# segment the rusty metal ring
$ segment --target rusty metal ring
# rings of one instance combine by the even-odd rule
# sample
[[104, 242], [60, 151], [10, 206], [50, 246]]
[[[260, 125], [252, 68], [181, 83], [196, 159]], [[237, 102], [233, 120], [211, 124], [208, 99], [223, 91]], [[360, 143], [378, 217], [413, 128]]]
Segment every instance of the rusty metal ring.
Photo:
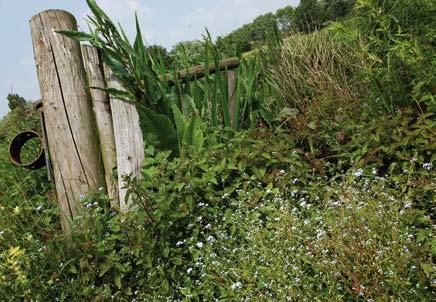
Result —
[[[46, 164], [43, 141], [41, 137], [37, 132], [31, 131], [24, 131], [16, 136], [12, 141], [9, 148], [9, 152], [10, 160], [16, 165], [31, 170], [36, 170], [41, 168], [45, 166]], [[33, 161], [29, 163], [22, 163], [21, 158], [21, 151], [24, 145], [30, 140], [36, 138], [38, 139], [40, 144], [39, 153]]]

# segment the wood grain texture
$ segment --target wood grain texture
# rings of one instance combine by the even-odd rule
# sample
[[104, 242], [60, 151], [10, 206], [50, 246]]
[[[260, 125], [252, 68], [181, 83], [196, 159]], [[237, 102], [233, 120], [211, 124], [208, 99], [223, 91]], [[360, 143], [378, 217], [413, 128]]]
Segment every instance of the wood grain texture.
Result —
[[85, 72], [79, 43], [54, 32], [58, 30], [77, 30], [77, 24], [75, 18], [67, 12], [58, 10], [48, 10], [34, 16], [30, 22], [37, 72], [44, 110], [44, 116], [56, 190], [58, 202], [61, 208], [62, 226], [68, 231], [71, 218], [80, 214], [82, 210], [80, 199], [90, 191], [104, 186], [103, 168], [98, 143], [98, 137], [95, 125], [89, 94], [86, 88]]
[[191, 80], [201, 78], [205, 76], [208, 70], [210, 75], [220, 71], [231, 70], [238, 68], [240, 64], [240, 60], [236, 57], [233, 57], [220, 61], [217, 66], [214, 64], [210, 64], [207, 70], [207, 68], [203, 65], [200, 65], [189, 68], [190, 69], [180, 71], [175, 74], [167, 74], [159, 76], [163, 80], [167, 80], [170, 86], [174, 86], [178, 80], [184, 82]]
[[[141, 175], [141, 164], [144, 159], [144, 143], [139, 121], [139, 116], [134, 104], [110, 96], [110, 100], [114, 130], [115, 142], [117, 153], [117, 165], [118, 181], [120, 208], [122, 212], [128, 212], [132, 201], [126, 199], [127, 192], [125, 178], [127, 176], [138, 179]], [[119, 90], [123, 89], [117, 79], [112, 73], [110, 69], [105, 66], [105, 75], [108, 88], [114, 88]]]
[[[111, 200], [112, 207], [119, 208], [118, 191], [118, 180], [115, 174], [117, 163], [115, 141], [110, 100], [108, 94], [104, 91], [91, 88], [92, 105], [94, 112], [99, 136], [100, 146], [105, 173], [106, 186], [108, 194]], [[88, 45], [82, 45], [82, 52], [88, 83], [90, 87], [106, 88], [106, 84], [104, 76], [103, 64], [99, 56], [97, 49]]]

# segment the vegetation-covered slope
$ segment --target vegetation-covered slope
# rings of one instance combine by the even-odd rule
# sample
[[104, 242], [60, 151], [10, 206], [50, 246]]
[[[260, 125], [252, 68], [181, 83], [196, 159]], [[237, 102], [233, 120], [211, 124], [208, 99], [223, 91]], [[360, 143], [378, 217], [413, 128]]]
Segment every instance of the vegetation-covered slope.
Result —
[[[226, 87], [222, 77], [209, 76], [183, 87], [169, 88], [157, 75], [168, 71], [162, 57], [150, 55], [139, 36], [131, 47], [94, 2], [87, 0], [96, 16], [96, 26], [109, 31], [116, 41], [69, 32], [75, 38], [93, 40], [106, 56], [107, 63], [114, 65], [127, 90], [122, 96], [136, 103], [143, 115], [159, 114], [171, 131], [177, 132], [177, 147], [169, 148], [155, 137], [147, 140], [141, 180], [129, 180], [130, 195], [135, 205], [131, 212], [123, 215], [109, 208], [109, 201], [104, 192], [92, 192], [82, 201], [88, 213], [76, 221], [75, 231], [68, 235], [60, 231], [57, 212], [43, 171], [30, 173], [12, 167], [6, 156], [7, 143], [18, 129], [29, 127], [30, 111], [20, 105], [1, 121], [0, 262], [0, 300], [15, 301], [407, 301], [433, 301], [436, 283], [434, 222], [436, 145], [435, 96], [435, 4], [431, 1], [360, 0], [349, 18], [313, 33], [293, 35], [280, 42], [274, 41], [245, 58], [239, 73], [237, 126], [230, 125], [226, 110]], [[225, 55], [209, 41], [203, 44], [205, 64], [218, 60]], [[120, 47], [116, 54], [107, 50]]]

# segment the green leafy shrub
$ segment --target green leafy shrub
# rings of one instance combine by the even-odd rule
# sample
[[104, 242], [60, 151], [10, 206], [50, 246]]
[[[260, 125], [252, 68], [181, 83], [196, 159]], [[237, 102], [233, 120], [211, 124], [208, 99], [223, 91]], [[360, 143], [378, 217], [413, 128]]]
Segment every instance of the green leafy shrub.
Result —
[[[13, 168], [5, 155], [0, 160], [0, 300], [15, 301], [409, 301], [431, 301], [436, 284], [434, 221], [435, 179], [435, 121], [432, 112], [433, 85], [432, 66], [434, 35], [429, 17], [432, 2], [423, 0], [416, 2], [425, 12], [416, 12], [412, 1], [378, 1], [359, 1], [358, 16], [311, 35], [291, 37], [278, 48], [261, 48], [241, 64], [237, 89], [239, 117], [231, 122], [226, 103], [227, 87], [223, 75], [211, 76], [169, 89], [158, 77], [167, 70], [162, 53], [157, 50], [157, 58], [144, 44], [139, 34], [133, 46], [92, 0], [93, 7], [96, 27], [94, 34], [68, 33], [77, 39], [90, 41], [106, 53], [106, 59], [123, 82], [127, 92], [109, 91], [115, 95], [142, 102], [146, 109], [147, 148], [141, 179], [128, 179], [129, 194], [133, 201], [131, 211], [123, 215], [110, 208], [110, 200], [101, 192], [90, 192], [82, 201], [87, 211], [76, 220], [70, 234], [61, 233], [57, 209], [43, 170], [30, 173]], [[24, 107], [12, 111], [0, 124], [0, 154], [6, 154], [8, 141], [16, 131], [36, 124], [36, 117]], [[215, 46], [205, 42], [205, 66], [222, 58]], [[179, 152], [178, 157], [159, 141], [159, 133], [172, 136]], [[258, 59], [267, 58], [268, 68]], [[382, 90], [372, 88], [377, 83], [382, 84]], [[247, 128], [251, 131], [234, 131]]]
[[[272, 49], [270, 58], [264, 62], [264, 67], [267, 71], [267, 77], [270, 82], [276, 83], [284, 108], [278, 115], [278, 119], [282, 121], [282, 126], [292, 130], [310, 152], [326, 147], [325, 135], [333, 133], [333, 138], [345, 121], [359, 122], [362, 118], [366, 103], [365, 99], [369, 93], [367, 85], [361, 81], [360, 70], [368, 65], [364, 54], [358, 51], [363, 45], [363, 39], [354, 31], [337, 24], [335, 27], [307, 35], [295, 35], [284, 40], [281, 46]], [[327, 150], [323, 156], [329, 155]]]
[[436, 5], [434, 1], [420, 0], [416, 1], [404, 0], [399, 1], [383, 0], [364, 0], [357, 1], [356, 8], [359, 21], [356, 28], [360, 31], [367, 41], [366, 51], [371, 63], [367, 69], [367, 80], [371, 88], [370, 100], [374, 109], [381, 109], [394, 114], [401, 107], [408, 107], [414, 105], [419, 112], [435, 111], [435, 90], [436, 84], [434, 75], [436, 71], [435, 35], [434, 30], [436, 23], [434, 16], [436, 12]]
[[[141, 180], [129, 179], [129, 191], [135, 205], [126, 216], [109, 209], [110, 200], [100, 192], [90, 194], [82, 199], [88, 214], [76, 220], [77, 226], [71, 234], [42, 233], [43, 224], [38, 224], [21, 237], [14, 237], [24, 216], [30, 216], [26, 209], [4, 208], [0, 222], [11, 226], [11, 231], [1, 236], [2, 255], [6, 265], [1, 266], [0, 274], [13, 282], [1, 284], [4, 297], [12, 300], [33, 299], [87, 300], [148, 301], [272, 301], [277, 300], [328, 301], [348, 301], [398, 299], [402, 301], [429, 299], [431, 292], [429, 288], [434, 272], [432, 261], [434, 239], [427, 214], [415, 208], [409, 194], [404, 195], [394, 184], [398, 179], [373, 173], [370, 166], [347, 172], [336, 180], [319, 171], [314, 160], [305, 160], [306, 156], [286, 133], [276, 133], [266, 130], [258, 130], [232, 139], [222, 139], [222, 143], [182, 157], [169, 160], [169, 152], [157, 152], [152, 148], [147, 148]], [[55, 213], [47, 209], [34, 216], [42, 221], [51, 220]]]

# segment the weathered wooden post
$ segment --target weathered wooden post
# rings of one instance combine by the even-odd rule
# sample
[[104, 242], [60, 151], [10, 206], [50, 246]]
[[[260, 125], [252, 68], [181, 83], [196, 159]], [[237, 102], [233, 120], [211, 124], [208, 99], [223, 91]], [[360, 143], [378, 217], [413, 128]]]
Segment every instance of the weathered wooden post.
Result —
[[44, 116], [58, 202], [61, 209], [62, 224], [65, 231], [70, 228], [69, 221], [81, 212], [80, 198], [92, 190], [96, 190], [100, 187], [105, 187], [103, 168], [99, 147], [99, 141], [95, 125], [89, 92], [86, 88], [86, 77], [79, 43], [54, 32], [58, 30], [77, 30], [77, 24], [75, 18], [67, 12], [58, 10], [49, 10], [33, 16], [30, 22], [37, 71], [44, 110]]
[[[116, 174], [117, 162], [117, 157], [111, 107], [109, 96], [106, 92], [98, 89], [91, 89], [92, 105], [95, 115], [100, 142], [100, 146], [105, 173], [105, 177], [108, 194], [111, 200], [112, 207], [119, 208], [118, 181]], [[87, 74], [88, 83], [90, 87], [106, 88], [106, 84], [104, 74], [103, 64], [99, 56], [97, 49], [88, 45], [82, 45], [82, 51], [85, 69]]]
[[[139, 122], [139, 116], [136, 108], [134, 104], [110, 96], [110, 102], [112, 113], [116, 150], [117, 150], [117, 164], [118, 182], [120, 209], [124, 212], [128, 211], [130, 206], [130, 201], [126, 200], [127, 192], [126, 183], [124, 180], [125, 176], [137, 178], [141, 176], [141, 164], [144, 159], [144, 142]], [[123, 89], [118, 80], [105, 65], [105, 76], [108, 88], [114, 88], [119, 90]]]

